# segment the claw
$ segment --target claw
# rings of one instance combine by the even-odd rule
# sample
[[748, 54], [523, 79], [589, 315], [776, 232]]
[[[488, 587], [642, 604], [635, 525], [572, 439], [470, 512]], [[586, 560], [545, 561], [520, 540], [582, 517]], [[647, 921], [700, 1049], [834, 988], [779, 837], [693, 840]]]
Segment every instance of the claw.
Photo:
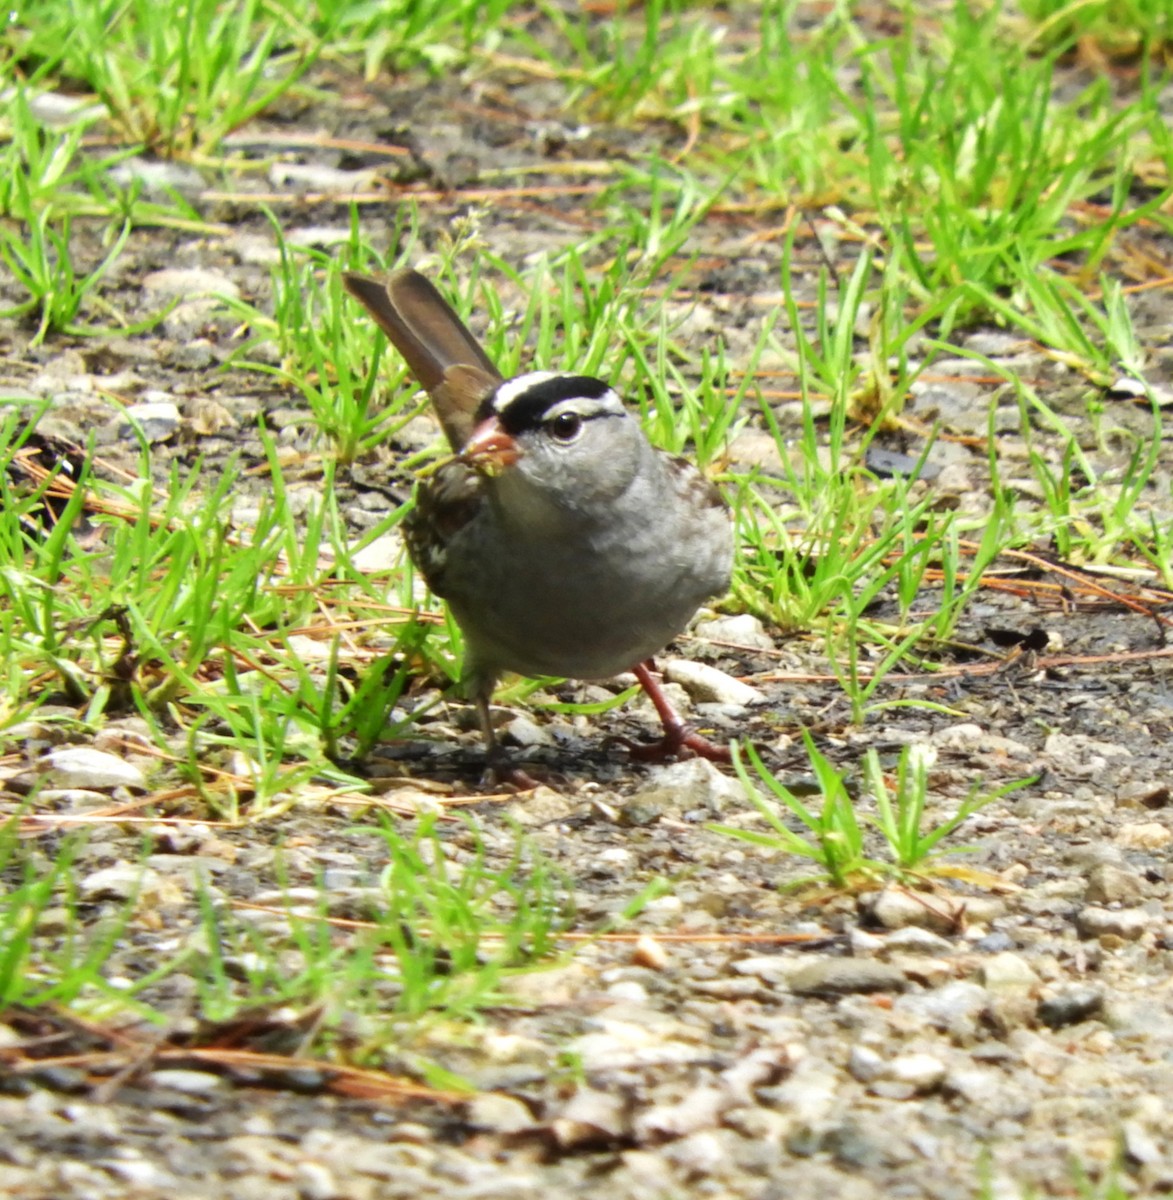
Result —
[[619, 739], [633, 757], [642, 761], [661, 761], [667, 758], [701, 757], [710, 761], [728, 763], [732, 761], [731, 752], [728, 746], [717, 745], [694, 730], [685, 722], [668, 699], [659, 683], [651, 672], [650, 661], [634, 666], [634, 673], [655, 707], [666, 732], [660, 741], [651, 743], [636, 743], [626, 739]]

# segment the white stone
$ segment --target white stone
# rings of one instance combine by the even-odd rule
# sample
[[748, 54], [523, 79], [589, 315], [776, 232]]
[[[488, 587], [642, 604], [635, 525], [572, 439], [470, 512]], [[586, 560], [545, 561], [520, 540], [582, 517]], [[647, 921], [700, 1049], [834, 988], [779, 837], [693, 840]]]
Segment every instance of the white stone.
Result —
[[661, 802], [680, 812], [706, 809], [714, 813], [722, 813], [732, 807], [741, 808], [745, 806], [745, 794], [739, 781], [723, 774], [712, 762], [701, 758], [691, 758], [655, 769], [647, 787], [638, 792], [635, 799], [657, 803]]
[[759, 691], [711, 665], [690, 660], [680, 659], [666, 661], [664, 668], [664, 677], [669, 681], [681, 685], [695, 701], [745, 706], [755, 703], [763, 697]]
[[724, 616], [699, 623], [696, 628], [697, 636], [739, 647], [766, 650], [774, 650], [774, 643], [767, 633], [761, 621], [751, 614], [741, 614], [734, 616]]
[[1024, 959], [1018, 955], [1008, 951], [992, 955], [983, 963], [980, 974], [985, 987], [992, 990], [1000, 990], [1022, 988], [1028, 989], [1039, 984], [1039, 977]]
[[884, 1067], [884, 1063], [880, 1054], [869, 1047], [856, 1044], [850, 1049], [848, 1061], [848, 1072], [858, 1081], [864, 1083], [870, 1083], [882, 1074]]
[[128, 434], [134, 426], [140, 429], [147, 442], [152, 444], [166, 440], [176, 432], [180, 423], [180, 410], [175, 403], [168, 401], [149, 401], [128, 406], [125, 410], [125, 415], [129, 419], [123, 430]]
[[167, 268], [149, 274], [142, 279], [142, 286], [158, 298], [188, 300], [198, 297], [226, 296], [232, 298], [239, 298], [240, 288], [227, 274], [203, 268]]
[[469, 1103], [467, 1120], [470, 1125], [500, 1133], [514, 1133], [534, 1126], [534, 1120], [530, 1110], [520, 1101], [501, 1093], [485, 1092], [474, 1097]]
[[396, 531], [374, 539], [352, 555], [351, 562], [355, 569], [368, 573], [372, 573], [389, 570], [402, 560], [404, 545], [402, 536]]
[[883, 1074], [889, 1079], [912, 1087], [919, 1092], [931, 1091], [940, 1086], [946, 1075], [946, 1065], [935, 1057], [926, 1053], [912, 1053], [897, 1057], [887, 1064]]
[[138, 767], [117, 756], [85, 746], [69, 746], [53, 750], [47, 756], [50, 783], [62, 788], [103, 789], [126, 787], [146, 790], [146, 779]]
[[153, 1086], [166, 1088], [190, 1094], [201, 1094], [224, 1090], [228, 1086], [226, 1080], [219, 1076], [207, 1072], [190, 1069], [174, 1068], [163, 1068], [151, 1072], [150, 1081]]
[[301, 663], [315, 663], [329, 661], [332, 653], [331, 641], [314, 638], [299, 634], [289, 635], [286, 641], [287, 647]]
[[1124, 825], [1118, 831], [1115, 838], [1116, 844], [1126, 849], [1141, 850], [1157, 850], [1166, 847], [1173, 839], [1173, 832], [1163, 824], [1156, 822], [1143, 822]]

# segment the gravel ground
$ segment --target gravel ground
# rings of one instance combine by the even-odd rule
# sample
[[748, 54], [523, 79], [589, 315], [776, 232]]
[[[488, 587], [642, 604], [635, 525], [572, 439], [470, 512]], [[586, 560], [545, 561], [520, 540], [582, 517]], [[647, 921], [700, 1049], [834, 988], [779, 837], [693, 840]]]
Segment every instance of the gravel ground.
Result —
[[[676, 881], [640, 918], [641, 941], [595, 942], [561, 965], [516, 980], [516, 1007], [411, 1033], [386, 1066], [410, 1074], [421, 1056], [459, 1073], [483, 1090], [462, 1102], [361, 1095], [357, 1084], [305, 1066], [226, 1069], [131, 1025], [114, 1033], [46, 1012], [8, 1014], [0, 1049], [51, 1036], [65, 1053], [110, 1050], [113, 1074], [67, 1067], [0, 1076], [0, 1194], [24, 1198], [166, 1197], [315, 1200], [442, 1196], [449, 1200], [604, 1195], [612, 1199], [961, 1197], [1073, 1194], [1072, 1160], [1096, 1176], [1119, 1158], [1127, 1193], [1173, 1192], [1173, 947], [1172, 660], [1154, 620], [1116, 604], [1029, 589], [1056, 576], [1020, 562], [1018, 591], [985, 594], [970, 608], [959, 639], [989, 647], [993, 630], [1043, 631], [1050, 640], [996, 671], [894, 681], [883, 696], [935, 700], [961, 716], [902, 708], [855, 728], [818, 642], [784, 635], [751, 619], [701, 627], [675, 649], [750, 684], [753, 697], [678, 693], [708, 727], [755, 737], [783, 777], [802, 771], [801, 723], [839, 763], [918, 741], [934, 750], [933, 810], [948, 812], [980, 778], [988, 788], [1036, 775], [1036, 782], [981, 811], [965, 829], [967, 875], [923, 894], [894, 887], [851, 896], [778, 890], [804, 870], [795, 860], [714, 834], [707, 823], [754, 823], [738, 783], [705, 762], [633, 767], [604, 738], [651, 730], [652, 715], [638, 704], [596, 720], [517, 714], [510, 731], [558, 786], [472, 808], [491, 853], [509, 853], [511, 817], [573, 880], [580, 927], [591, 928], [659, 875]], [[311, 445], [310, 421], [292, 398], [256, 375], [225, 370], [235, 320], [206, 301], [187, 300], [154, 333], [97, 344], [57, 338], [30, 348], [28, 328], [0, 320], [5, 392], [54, 401], [46, 427], [81, 440], [92, 430], [105, 459], [133, 464], [138, 451], [105, 394], [165, 403], [154, 468], [237, 451], [262, 463], [254, 418], [263, 412], [289, 448]], [[350, 916], [379, 877], [381, 841], [354, 830], [355, 811], [304, 803], [276, 822], [242, 827], [148, 825], [152, 845], [135, 915], [114, 954], [114, 972], [172, 953], [199, 929], [198, 888], [227, 904], [270, 904], [326, 879], [331, 913]], [[404, 79], [369, 93], [351, 85], [335, 106], [297, 113], [262, 133], [316, 130], [373, 143], [410, 121], [429, 170], [457, 191], [425, 201], [425, 243], [472, 210], [459, 194], [486, 166], [558, 164], [559, 98], [550, 84], [515, 80], [504, 112], [498, 85]], [[221, 205], [218, 237], [142, 232], [109, 279], [111, 298], [133, 317], [173, 294], [228, 291], [264, 297], [275, 250], [265, 222], [243, 201]], [[999, 460], [1010, 483], [1031, 495], [1018, 405], [967, 360], [938, 363], [908, 413], [953, 435], [934, 448], [941, 502], [981, 509], [988, 503], [984, 435], [994, 405]], [[162, 782], [134, 717], [66, 746], [48, 718], [8, 734], [7, 780], [57, 772], [41, 801], [54, 813], [82, 813]], [[748, 354], [764, 299], [777, 295], [778, 247], [760, 236], [766, 217], [721, 217], [701, 225], [689, 298], [699, 346], [722, 330], [733, 362]], [[1109, 393], [1100, 431], [1089, 425], [1083, 389], [1070, 373], [996, 329], [975, 329], [966, 343], [1031, 380], [1103, 465], [1126, 453], [1128, 431], [1149, 432], [1150, 412]], [[356, 184], [371, 165], [342, 150], [291, 150], [258, 186], [280, 193], [279, 219], [290, 239], [326, 246], [347, 231], [345, 206], [302, 204], [298, 194]], [[432, 743], [395, 750], [379, 801], [391, 805], [475, 793], [475, 736], [439, 709]], [[96, 924], [128, 895], [142, 859], [143, 825], [96, 825], [73, 865], [78, 888]], [[578, 234], [582, 202], [568, 197], [542, 206], [480, 203], [472, 220], [498, 255], [518, 258]], [[1160, 388], [1173, 381], [1168, 293], [1148, 293], [1132, 306]], [[395, 502], [375, 489], [387, 459], [358, 464], [338, 495], [357, 531]], [[636, 134], [599, 127], [574, 143], [575, 159], [643, 151]], [[302, 1032], [295, 1021], [258, 1022], [237, 1044], [291, 1054]], [[193, 981], [171, 976], [157, 999], [182, 1028]], [[761, 434], [748, 433], [733, 451], [734, 466], [771, 461]], [[394, 215], [381, 203], [364, 210], [375, 239]], [[187, 169], [162, 168], [179, 187], [206, 186]], [[797, 429], [798, 405], [781, 402], [778, 420]], [[470, 834], [457, 824], [447, 836], [456, 855]], [[1169, 497], [1169, 469], [1160, 469], [1154, 489]], [[1032, 444], [1059, 459], [1041, 427]], [[293, 490], [321, 487], [310, 468]], [[906, 433], [884, 444], [917, 453]], [[821, 260], [808, 244], [809, 288]]]

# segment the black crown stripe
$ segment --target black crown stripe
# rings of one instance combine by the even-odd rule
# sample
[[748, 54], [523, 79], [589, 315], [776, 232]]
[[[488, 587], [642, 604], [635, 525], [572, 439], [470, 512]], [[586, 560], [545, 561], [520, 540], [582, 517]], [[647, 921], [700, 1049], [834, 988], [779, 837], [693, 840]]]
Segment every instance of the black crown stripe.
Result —
[[537, 428], [550, 408], [563, 401], [577, 398], [600, 399], [610, 390], [609, 384], [592, 377], [577, 375], [556, 375], [551, 378], [534, 383], [513, 397], [502, 410], [496, 410], [494, 403], [495, 397], [490, 397], [482, 407], [481, 418], [496, 413], [505, 431], [513, 436]]

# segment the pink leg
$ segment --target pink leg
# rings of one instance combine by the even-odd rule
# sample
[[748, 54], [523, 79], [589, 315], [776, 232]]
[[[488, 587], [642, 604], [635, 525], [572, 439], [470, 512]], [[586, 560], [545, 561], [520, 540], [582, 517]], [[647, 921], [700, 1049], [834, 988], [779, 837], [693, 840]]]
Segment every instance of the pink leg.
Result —
[[661, 741], [648, 744], [628, 744], [628, 748], [633, 757], [649, 761], [654, 761], [670, 757], [685, 758], [695, 756], [719, 762], [731, 762], [731, 754], [728, 746], [719, 746], [692, 730], [672, 705], [656, 677], [652, 673], [653, 663], [650, 659], [633, 667], [635, 675], [652, 702], [664, 726], [665, 734]]

